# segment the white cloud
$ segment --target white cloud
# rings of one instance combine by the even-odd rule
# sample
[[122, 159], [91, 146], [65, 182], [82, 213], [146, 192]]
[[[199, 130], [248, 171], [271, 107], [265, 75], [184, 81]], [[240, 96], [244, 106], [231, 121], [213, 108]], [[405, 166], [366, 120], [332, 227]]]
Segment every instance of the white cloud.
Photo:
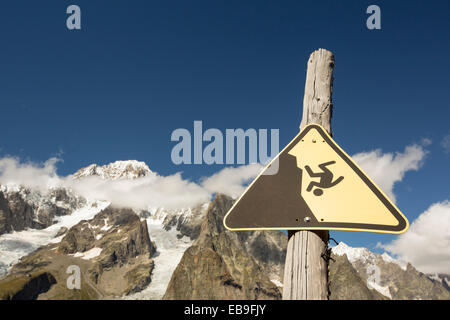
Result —
[[61, 159], [54, 157], [49, 159], [42, 164], [38, 164], [30, 162], [21, 163], [18, 158], [6, 156], [7, 157], [0, 158], [0, 182], [2, 183], [21, 184], [40, 189], [58, 185], [61, 181], [56, 172], [56, 164], [62, 161]]
[[249, 164], [251, 165], [242, 166], [235, 168], [224, 168], [219, 172], [211, 176], [202, 179], [202, 186], [207, 190], [212, 193], [219, 192], [230, 196], [235, 198], [241, 195], [245, 190], [245, 185], [257, 176], [261, 171], [264, 167], [260, 164]]
[[[138, 208], [145, 208], [149, 205], [170, 208], [188, 207], [199, 203], [208, 201], [213, 193], [220, 192], [236, 198], [245, 190], [245, 186], [260, 173], [263, 168], [259, 163], [232, 168], [225, 168], [209, 177], [203, 177], [198, 183], [183, 179], [179, 173], [169, 176], [160, 176], [156, 174], [132, 180], [122, 180], [106, 181], [96, 176], [75, 180], [70, 177], [59, 177], [56, 172], [58, 163], [62, 159], [54, 157], [41, 164], [28, 162], [22, 163], [18, 158], [10, 157], [0, 158], [0, 183], [9, 183], [20, 184], [44, 190], [50, 186], [62, 186], [69, 187], [87, 198], [95, 198], [110, 201], [117, 205]], [[416, 170], [420, 167], [427, 152], [422, 147], [429, 144], [430, 140], [424, 141], [419, 145], [413, 145], [406, 147], [403, 153], [382, 153], [381, 150], [359, 153], [352, 157], [387, 194], [395, 202], [395, 197], [393, 190], [395, 184], [403, 179], [404, 174], [410, 170]]]
[[[243, 193], [247, 184], [259, 174], [264, 167], [258, 163], [234, 168], [230, 167], [225, 168], [209, 177], [203, 177], [198, 183], [183, 179], [180, 173], [169, 176], [161, 176], [156, 173], [148, 176], [132, 180], [104, 180], [96, 176], [73, 180], [71, 176], [63, 177], [57, 175], [57, 163], [63, 160], [56, 158], [51, 158], [42, 164], [38, 164], [29, 162], [23, 163], [17, 158], [11, 157], [0, 158], [0, 184], [10, 183], [19, 184], [44, 190], [50, 186], [54, 187], [59, 186], [70, 188], [89, 199], [98, 199], [110, 201], [116, 205], [137, 208], [147, 208], [147, 206], [173, 208], [183, 208], [193, 206], [202, 202], [209, 201], [213, 193], [219, 192], [236, 198]], [[424, 141], [421, 145], [408, 146], [403, 153], [383, 153], [379, 150], [355, 154], [353, 158], [380, 186], [395, 202], [393, 188], [395, 183], [401, 181], [405, 173], [409, 170], [418, 170], [426, 154], [422, 146], [426, 144]]]
[[419, 270], [425, 273], [441, 273], [450, 274], [450, 200], [445, 201], [433, 204], [412, 223], [408, 231], [404, 234], [400, 235], [397, 239], [386, 245], [379, 245], [384, 249], [399, 257], [402, 260], [410, 262]]
[[375, 182], [387, 195], [394, 203], [396, 199], [393, 189], [396, 183], [401, 181], [407, 171], [414, 170], [418, 170], [421, 166], [425, 157], [428, 152], [422, 147], [429, 144], [431, 140], [423, 140], [421, 145], [414, 144], [406, 147], [404, 152], [390, 153], [384, 153], [379, 149], [374, 150], [372, 151], [359, 153], [352, 156], [355, 161]]
[[145, 209], [149, 207], [164, 207], [170, 209], [186, 208], [200, 203], [209, 201], [211, 195], [199, 185], [182, 178], [180, 173], [169, 176], [165, 176], [153, 175], [130, 180], [126, 179], [114, 180], [105, 180], [97, 176], [86, 177], [78, 180], [74, 180], [69, 177], [65, 178], [63, 185], [69, 187], [77, 193], [89, 199], [99, 199], [109, 201], [115, 205], [123, 207], [129, 207], [137, 209]]
[[43, 191], [50, 187], [66, 187], [89, 199], [96, 199], [109, 201], [118, 206], [145, 209], [149, 207], [164, 207], [170, 209], [174, 209], [190, 207], [210, 200], [213, 193], [220, 192], [235, 197], [244, 191], [244, 184], [256, 176], [263, 167], [259, 165], [251, 165], [234, 168], [226, 168], [209, 177], [201, 178], [202, 184], [183, 179], [180, 173], [168, 176], [161, 176], [155, 173], [147, 176], [135, 179], [105, 180], [98, 176], [92, 176], [80, 179], [73, 179], [72, 176], [62, 177], [56, 174], [56, 164], [62, 160], [56, 158], [52, 158], [41, 164], [28, 162], [22, 164], [18, 158], [10, 157], [0, 158], [0, 184], [12, 184], [23, 185]]

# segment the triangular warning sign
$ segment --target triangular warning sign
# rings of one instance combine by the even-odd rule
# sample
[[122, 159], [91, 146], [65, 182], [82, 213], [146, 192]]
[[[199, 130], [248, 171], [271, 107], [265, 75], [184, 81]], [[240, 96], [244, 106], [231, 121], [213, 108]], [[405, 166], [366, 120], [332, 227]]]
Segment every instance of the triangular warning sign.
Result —
[[231, 230], [343, 230], [376, 232], [400, 234], [408, 229], [409, 223], [401, 212], [351, 158], [339, 147], [322, 127], [314, 124], [306, 127], [278, 154], [252, 183], [225, 216], [224, 221], [225, 227]]

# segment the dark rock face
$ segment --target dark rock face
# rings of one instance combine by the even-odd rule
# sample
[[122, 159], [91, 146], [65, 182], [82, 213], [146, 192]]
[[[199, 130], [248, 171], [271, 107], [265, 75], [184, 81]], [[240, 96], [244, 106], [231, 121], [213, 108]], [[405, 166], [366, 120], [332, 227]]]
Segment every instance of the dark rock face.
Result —
[[200, 233], [201, 229], [201, 225], [205, 215], [206, 215], [206, 209], [202, 204], [191, 209], [186, 212], [171, 212], [169, 211], [163, 222], [164, 228], [167, 232], [173, 228], [174, 228], [178, 231], [181, 237], [186, 236], [193, 240], [197, 239]]
[[[124, 255], [124, 259], [133, 257], [144, 252], [144, 248], [150, 248], [152, 254], [154, 250], [148, 236], [147, 227], [145, 222], [141, 222], [138, 216], [130, 209], [124, 209], [108, 207], [99, 213], [92, 219], [88, 221], [84, 220], [74, 226], [66, 233], [59, 246], [59, 252], [66, 254], [72, 254], [78, 252], [84, 252], [98, 246], [105, 242], [105, 235], [112, 237], [110, 230], [115, 229], [121, 237], [120, 232], [132, 226], [137, 228], [136, 233], [126, 234], [130, 237], [129, 242], [119, 244], [115, 249], [120, 256]], [[109, 246], [110, 249], [115, 246]]]
[[[150, 240], [147, 225], [145, 221], [141, 222], [138, 216], [130, 209], [108, 209], [108, 208], [99, 214], [99, 218], [112, 224], [114, 228], [119, 228], [120, 232], [114, 237], [111, 235], [101, 239], [104, 248], [104, 258], [101, 260], [103, 267], [111, 267], [111, 262], [117, 263], [121, 265], [127, 263], [127, 261], [140, 255], [146, 255], [150, 258], [156, 251], [156, 247]], [[133, 226], [132, 230], [127, 230], [125, 226]], [[126, 237], [123, 236], [122, 232], [126, 232]], [[119, 237], [122, 241], [116, 241]], [[109, 219], [104, 217], [110, 217], [110, 221]]]
[[10, 232], [14, 230], [18, 231], [23, 230], [27, 227], [42, 228], [43, 224], [33, 220], [34, 214], [32, 207], [22, 199], [19, 193], [15, 192], [8, 194], [8, 198], [6, 198], [4, 193], [0, 191], [0, 208], [1, 212], [0, 225], [0, 234]]
[[429, 276], [427, 277], [434, 278], [434, 281], [441, 283], [444, 288], [450, 292], [450, 274], [444, 274], [440, 273], [442, 274], [427, 275]]
[[56, 235], [55, 236], [55, 237], [59, 237], [67, 233], [68, 229], [67, 227], [61, 227], [58, 231]]
[[0, 191], [0, 234], [16, 231], [20, 231], [28, 228], [43, 229], [53, 224], [55, 217], [69, 214], [86, 203], [85, 199], [73, 195], [65, 189], [61, 188], [57, 189], [50, 189], [44, 194], [38, 191], [29, 189], [21, 186], [14, 190]]
[[6, 233], [11, 231], [11, 225], [10, 221], [11, 219], [11, 213], [9, 208], [8, 203], [4, 196], [4, 195], [0, 190], [0, 234]]
[[270, 280], [262, 268], [246, 251], [245, 247], [236, 233], [226, 230], [223, 225], [222, 220], [225, 214], [234, 202], [231, 198], [218, 194], [215, 199], [210, 205], [201, 227], [200, 235], [191, 247], [187, 249], [173, 274], [163, 299], [281, 299], [281, 294], [278, 288]]
[[59, 247], [60, 252], [67, 254], [73, 254], [77, 252], [84, 252], [88, 250], [93, 248], [95, 243], [95, 234], [91, 228], [84, 226], [88, 223], [78, 224], [70, 229], [66, 234], [61, 242], [61, 244]]
[[384, 280], [389, 286], [389, 290], [393, 299], [400, 300], [407, 300], [418, 299], [423, 300], [450, 299], [450, 293], [440, 282], [431, 280], [429, 277], [415, 269], [411, 264], [407, 264], [406, 271], [393, 273], [389, 273], [389, 280]]
[[[17, 296], [27, 299], [99, 299], [116, 297], [140, 291], [150, 283], [154, 263], [151, 257], [156, 251], [154, 244], [150, 241], [146, 222], [141, 220], [132, 210], [108, 207], [99, 213], [91, 220], [84, 220], [71, 228], [66, 232], [60, 243], [52, 244], [42, 247], [24, 258], [12, 268], [11, 273], [5, 278], [0, 281], [0, 298], [6, 299]], [[73, 264], [81, 269], [81, 289], [71, 290], [66, 287], [67, 276], [66, 269]], [[55, 281], [48, 281], [51, 285], [45, 290], [44, 279], [39, 278], [39, 286], [32, 283], [27, 287], [26, 294], [22, 292], [25, 284], [30, 283], [30, 274], [33, 279], [40, 274], [51, 274]]]
[[47, 292], [53, 284], [57, 283], [55, 279], [50, 273], [43, 273], [31, 279], [25, 284], [22, 289], [12, 296], [10, 300], [36, 300], [39, 294]]
[[239, 239], [244, 245], [246, 250], [257, 262], [264, 270], [271, 280], [276, 280], [283, 283], [284, 265], [286, 256], [287, 240], [287, 236], [285, 233], [278, 231], [253, 231], [251, 232], [236, 232]]
[[151, 280], [151, 275], [149, 271], [153, 270], [154, 264], [152, 263], [148, 264], [144, 264], [138, 265], [130, 270], [131, 271], [126, 272], [124, 276], [128, 283], [132, 284], [123, 294], [127, 295], [139, 292], [146, 288], [150, 284]]
[[367, 287], [366, 280], [362, 279], [352, 265], [348, 260], [346, 255], [340, 256], [332, 254], [329, 264], [329, 293], [330, 291], [329, 300], [383, 300], [388, 299], [376, 291], [372, 290]]
[[[445, 287], [441, 281], [432, 279], [428, 276], [418, 271], [410, 264], [405, 265], [395, 260], [386, 254], [380, 254], [374, 253], [365, 248], [352, 248], [341, 243], [333, 249], [333, 252], [349, 257], [352, 266], [364, 283], [370, 287], [378, 288], [382, 294], [391, 299], [396, 300], [407, 300], [450, 299], [450, 293]], [[330, 264], [330, 273], [333, 267]]]

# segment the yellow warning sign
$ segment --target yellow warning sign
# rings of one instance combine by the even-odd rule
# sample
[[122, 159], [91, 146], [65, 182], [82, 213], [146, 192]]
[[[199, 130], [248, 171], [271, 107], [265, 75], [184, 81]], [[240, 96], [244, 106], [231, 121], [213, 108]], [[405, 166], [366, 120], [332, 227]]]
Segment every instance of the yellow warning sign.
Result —
[[[260, 174], [237, 201], [224, 218], [224, 226], [231, 230], [345, 230], [403, 234], [410, 224], [401, 212], [351, 158], [339, 147], [320, 125], [309, 125], [282, 150], [279, 154]], [[268, 173], [275, 162], [279, 169], [274, 173]]]

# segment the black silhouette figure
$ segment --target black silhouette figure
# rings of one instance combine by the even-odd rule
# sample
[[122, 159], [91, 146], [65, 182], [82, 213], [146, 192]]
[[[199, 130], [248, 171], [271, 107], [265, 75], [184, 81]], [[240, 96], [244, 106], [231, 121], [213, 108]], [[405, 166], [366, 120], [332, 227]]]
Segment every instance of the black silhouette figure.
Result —
[[342, 175], [333, 182], [333, 173], [326, 167], [336, 162], [334, 161], [328, 161], [330, 162], [323, 163], [318, 166], [323, 171], [319, 173], [314, 173], [309, 166], [306, 165], [305, 168], [308, 173], [312, 178], [317, 177], [321, 177], [319, 182], [312, 181], [308, 186], [306, 191], [311, 191], [314, 187], [318, 187], [312, 192], [317, 196], [321, 196], [323, 193], [323, 189], [332, 187], [336, 185], [344, 179]]

